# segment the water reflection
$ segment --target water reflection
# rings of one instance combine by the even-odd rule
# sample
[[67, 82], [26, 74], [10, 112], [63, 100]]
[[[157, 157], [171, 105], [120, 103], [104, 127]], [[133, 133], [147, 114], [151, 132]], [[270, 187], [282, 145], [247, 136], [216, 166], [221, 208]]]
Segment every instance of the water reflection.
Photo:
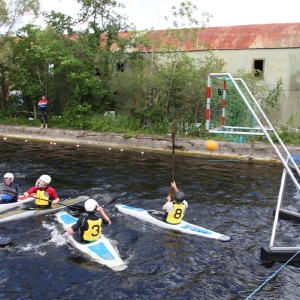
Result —
[[[0, 235], [13, 235], [14, 241], [10, 247], [0, 248], [1, 269], [0, 276], [2, 299], [38, 299], [42, 298], [55, 299], [79, 299], [83, 297], [98, 299], [244, 299], [283, 264], [275, 263], [267, 267], [260, 264], [260, 247], [269, 244], [273, 221], [272, 212], [276, 206], [281, 177], [282, 167], [275, 165], [264, 165], [242, 162], [212, 161], [202, 158], [175, 155], [175, 179], [185, 194], [190, 207], [185, 217], [187, 221], [231, 236], [231, 241], [226, 243], [165, 230], [115, 211], [113, 205], [107, 206], [106, 211], [113, 221], [112, 226], [104, 228], [104, 232], [114, 244], [122, 258], [128, 262], [128, 269], [118, 273], [93, 262], [65, 243], [64, 239], [57, 234], [48, 242], [43, 241], [54, 231], [61, 231], [53, 215], [0, 225]], [[172, 155], [134, 151], [90, 147], [41, 143], [7, 140], [0, 142], [1, 172], [13, 172], [23, 192], [32, 186], [41, 174], [46, 173], [52, 177], [52, 183], [62, 199], [82, 195], [89, 195], [103, 204], [122, 192], [128, 192], [127, 196], [117, 202], [149, 209], [160, 209], [165, 201], [172, 175]], [[298, 266], [290, 265], [282, 270], [276, 280], [272, 280], [252, 299], [299, 299], [300, 289], [298, 283], [300, 278]], [[300, 244], [299, 227], [288, 221], [279, 221], [278, 242], [285, 245]], [[290, 182], [285, 191], [285, 205], [297, 208], [299, 200], [294, 198], [295, 190]]]

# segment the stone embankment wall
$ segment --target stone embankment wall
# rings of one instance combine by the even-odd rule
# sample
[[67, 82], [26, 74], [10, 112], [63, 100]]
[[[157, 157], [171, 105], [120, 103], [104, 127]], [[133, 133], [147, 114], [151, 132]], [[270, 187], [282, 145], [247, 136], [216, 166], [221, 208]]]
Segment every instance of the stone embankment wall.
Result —
[[[125, 139], [124, 134], [110, 133], [104, 133], [82, 130], [74, 130], [54, 129], [50, 128], [46, 129], [40, 129], [37, 127], [28, 127], [12, 125], [0, 125], [0, 135], [3, 138], [14, 138], [28, 140], [33, 140], [43, 142], [70, 143], [78, 145], [87, 145], [103, 147], [115, 147], [147, 151], [172, 151], [172, 141], [171, 136], [138, 136]], [[205, 148], [205, 140], [193, 138], [185, 138], [175, 137], [175, 150], [177, 154], [183, 155], [206, 156], [222, 158], [277, 163], [281, 163], [276, 153], [271, 144], [261, 143], [257, 142], [251, 143], [237, 143], [218, 141], [219, 146], [218, 150], [211, 152]], [[292, 147], [289, 151], [293, 154], [300, 155], [300, 147]], [[281, 146], [276, 148], [286, 157]]]

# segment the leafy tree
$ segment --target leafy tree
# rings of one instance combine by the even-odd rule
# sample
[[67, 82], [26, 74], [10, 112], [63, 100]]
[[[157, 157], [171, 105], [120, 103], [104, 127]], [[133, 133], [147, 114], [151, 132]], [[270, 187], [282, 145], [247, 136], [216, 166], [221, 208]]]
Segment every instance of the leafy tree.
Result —
[[91, 76], [97, 76], [100, 81], [98, 85], [102, 90], [102, 93], [95, 99], [94, 104], [101, 110], [111, 110], [115, 109], [115, 97], [110, 88], [110, 82], [112, 75], [118, 64], [124, 60], [125, 55], [124, 50], [127, 43], [127, 38], [125, 34], [121, 35], [122, 32], [125, 32], [131, 28], [127, 23], [127, 17], [116, 12], [125, 6], [117, 1], [97, 0], [77, 0], [82, 6], [81, 12], [76, 21], [83, 29], [79, 31], [79, 42], [82, 46], [83, 54], [86, 60], [86, 64], [90, 67]]
[[31, 110], [32, 107], [35, 112], [35, 105], [39, 96], [40, 98], [44, 93], [47, 97], [52, 96], [50, 92], [54, 82], [53, 65], [56, 61], [61, 48], [50, 27], [43, 31], [39, 27], [29, 24], [20, 29], [17, 33], [18, 40], [13, 45], [14, 61], [14, 70], [12, 77], [14, 84], [13, 89], [21, 90], [23, 95], [27, 109]]
[[0, 56], [0, 101], [2, 110], [5, 109], [6, 104], [6, 100], [8, 93], [8, 88], [11, 82], [10, 75], [12, 53], [11, 48], [11, 42], [13, 42], [13, 36], [15, 28], [28, 16], [37, 17], [40, 8], [38, 0], [11, 0], [7, 1], [3, 0], [0, 0], [0, 45], [1, 49]]
[[[204, 110], [207, 78], [206, 77], [208, 73], [214, 71], [220, 71], [225, 64], [224, 62], [209, 54], [206, 59], [202, 61], [189, 58], [183, 48], [187, 43], [197, 48], [203, 47], [198, 41], [199, 28], [189, 28], [200, 24], [197, 19], [193, 18], [193, 13], [198, 9], [189, 1], [181, 2], [178, 8], [172, 6], [172, 15], [174, 18], [173, 26], [175, 29], [171, 29], [164, 31], [157, 31], [133, 32], [132, 47], [138, 49], [139, 53], [131, 54], [127, 62], [132, 71], [125, 74], [119, 73], [115, 73], [112, 83], [119, 103], [121, 103], [122, 109], [131, 111], [131, 113], [144, 119], [144, 122], [152, 124], [164, 118], [180, 118], [187, 121], [196, 121], [204, 117]], [[205, 25], [209, 20], [210, 15], [203, 13], [204, 21], [200, 30], [204, 29]]]

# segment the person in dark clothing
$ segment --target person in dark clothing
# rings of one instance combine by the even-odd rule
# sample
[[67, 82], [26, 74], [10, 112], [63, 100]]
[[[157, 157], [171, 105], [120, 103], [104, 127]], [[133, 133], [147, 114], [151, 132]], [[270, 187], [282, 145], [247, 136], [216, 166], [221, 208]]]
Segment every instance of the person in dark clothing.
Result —
[[20, 192], [18, 184], [14, 182], [14, 175], [11, 173], [6, 173], [4, 176], [4, 182], [0, 184], [0, 203], [2, 204], [16, 202], [18, 201], [19, 192]]
[[71, 226], [67, 226], [66, 230], [70, 235], [74, 235], [75, 232], [79, 229], [80, 234], [82, 241], [86, 243], [93, 242], [99, 239], [102, 233], [102, 223], [108, 225], [112, 224], [109, 218], [105, 213], [102, 207], [99, 206], [97, 202], [93, 199], [88, 199], [85, 203], [85, 207], [86, 213], [81, 214], [77, 222]]

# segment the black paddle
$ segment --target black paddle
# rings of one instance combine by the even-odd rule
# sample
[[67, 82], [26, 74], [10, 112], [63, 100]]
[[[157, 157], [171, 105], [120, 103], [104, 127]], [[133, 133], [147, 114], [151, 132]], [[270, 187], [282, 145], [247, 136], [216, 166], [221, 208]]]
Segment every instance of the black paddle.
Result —
[[[177, 130], [177, 122], [178, 121], [174, 120], [172, 126], [172, 183], [175, 179], [174, 163], [175, 145], [175, 137]], [[175, 199], [176, 192], [174, 188], [172, 186], [169, 191], [170, 197], [171, 195], [171, 200], [174, 201]]]
[[[77, 210], [82, 209], [80, 210], [84, 211], [84, 208], [83, 207], [78, 205], [78, 207], [74, 207], [74, 208], [72, 207], [76, 205], [74, 204], [73, 203], [71, 208], [71, 205], [67, 205], [59, 202], [58, 203], [54, 203], [55, 204], [56, 204], [70, 208], [72, 210]], [[33, 196], [28, 196], [36, 199], [38, 199], [49, 202], [49, 203], [53, 203], [51, 200], [49, 200]], [[33, 209], [32, 207], [31, 209]]]
[[[73, 204], [68, 207], [72, 210], [85, 211], [85, 208], [79, 204]], [[122, 197], [128, 193], [126, 192], [125, 192], [121, 194], [111, 200], [107, 203], [102, 206], [102, 208], [103, 208], [110, 204], [121, 197]]]

